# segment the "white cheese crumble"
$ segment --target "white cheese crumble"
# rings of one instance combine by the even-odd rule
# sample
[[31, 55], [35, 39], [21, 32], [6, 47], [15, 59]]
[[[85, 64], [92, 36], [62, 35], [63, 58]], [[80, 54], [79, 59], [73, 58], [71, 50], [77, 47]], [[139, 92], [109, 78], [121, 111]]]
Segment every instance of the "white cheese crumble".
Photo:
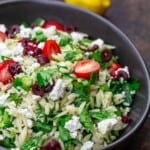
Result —
[[81, 123], [80, 125], [79, 117], [75, 116], [73, 116], [71, 120], [67, 121], [65, 124], [65, 128], [70, 131], [70, 134], [74, 139], [77, 135], [77, 130], [81, 128]]
[[98, 38], [98, 39], [92, 42], [91, 45], [92, 46], [96, 45], [100, 48], [103, 46], [104, 42], [102, 39]]
[[14, 56], [18, 55], [22, 56], [23, 55], [23, 51], [24, 49], [21, 43], [17, 43], [17, 45], [10, 49], [9, 50], [6, 44], [7, 43], [0, 43], [0, 55], [7, 56]]
[[0, 31], [5, 33], [7, 29], [5, 25], [4, 24], [0, 24]]
[[43, 48], [45, 44], [44, 42], [40, 42], [38, 45], [38, 48], [43, 49]]
[[7, 99], [9, 96], [9, 94], [4, 94], [6, 95], [0, 95], [0, 106], [5, 106]]
[[20, 108], [19, 110], [18, 108], [18, 113], [19, 113], [24, 116], [30, 119], [33, 117], [31, 111], [30, 113], [28, 109], [24, 109]]
[[27, 126], [30, 128], [34, 127], [33, 126], [33, 121], [29, 119], [27, 119]]
[[31, 28], [27, 28], [22, 25], [20, 27], [20, 33], [19, 33], [21, 37], [28, 38], [29, 38], [32, 31], [32, 29]]
[[23, 62], [24, 58], [20, 56], [16, 56], [12, 58], [14, 59], [13, 60], [17, 62]]
[[4, 136], [0, 134], [0, 141], [4, 140]]
[[65, 89], [65, 85], [62, 79], [58, 79], [55, 84], [52, 90], [49, 95], [50, 97], [53, 101], [58, 100], [58, 99], [63, 97]]
[[56, 27], [55, 26], [51, 26], [51, 27], [44, 29], [43, 28], [44, 35], [48, 38], [52, 37], [52, 34], [53, 36], [56, 32]]
[[71, 37], [72, 37], [74, 41], [78, 41], [84, 39], [82, 38], [89, 36], [87, 34], [78, 32], [73, 32], [71, 33]]
[[105, 134], [114, 128], [114, 127], [118, 122], [119, 121], [115, 118], [110, 118], [112, 119], [106, 119], [102, 121], [101, 120], [98, 124], [98, 128], [100, 132], [104, 135]]
[[32, 99], [35, 100], [39, 100], [41, 97], [37, 95], [32, 95]]
[[85, 142], [82, 146], [80, 150], [91, 150], [93, 146], [94, 143], [92, 141], [89, 141]]
[[123, 67], [125, 68], [120, 68], [115, 71], [116, 76], [117, 75], [119, 71], [123, 71], [127, 73], [129, 79], [130, 75], [129, 71], [128, 66]]

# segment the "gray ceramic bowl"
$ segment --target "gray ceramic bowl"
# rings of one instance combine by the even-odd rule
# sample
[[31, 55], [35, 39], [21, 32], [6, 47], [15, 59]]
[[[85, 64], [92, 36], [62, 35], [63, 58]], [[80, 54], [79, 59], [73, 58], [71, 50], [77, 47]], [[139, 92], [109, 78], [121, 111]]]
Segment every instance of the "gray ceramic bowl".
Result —
[[141, 86], [141, 90], [137, 93], [130, 115], [133, 119], [133, 121], [126, 130], [122, 133], [120, 138], [111, 144], [106, 148], [107, 150], [112, 149], [117, 149], [121, 150], [121, 148], [139, 128], [143, 123], [148, 113], [149, 108], [150, 104], [150, 82], [147, 70], [144, 63], [142, 58], [137, 50], [127, 37], [117, 28], [112, 24], [108, 21], [103, 18], [92, 13], [87, 12], [71, 6], [65, 5], [64, 3], [45, 0], [19, 0], [15, 0], [12, 2], [9, 0], [0, 0], [0, 23], [4, 23], [8, 25], [19, 23], [23, 21], [27, 21], [31, 22], [38, 17], [42, 17], [46, 18], [50, 20], [55, 20], [63, 24], [70, 24], [74, 25], [81, 31], [89, 34], [94, 38], [100, 37], [100, 38], [104, 39], [106, 43], [109, 43], [117, 46], [118, 51], [117, 52], [120, 58], [122, 64], [128, 65], [131, 70], [131, 74], [133, 78], [139, 79]]

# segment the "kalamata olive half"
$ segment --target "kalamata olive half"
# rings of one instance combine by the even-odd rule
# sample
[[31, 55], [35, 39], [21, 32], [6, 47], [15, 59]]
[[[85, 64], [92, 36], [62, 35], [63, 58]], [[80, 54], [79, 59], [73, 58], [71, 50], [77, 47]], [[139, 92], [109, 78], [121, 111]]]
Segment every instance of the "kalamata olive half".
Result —
[[112, 58], [112, 51], [108, 49], [105, 49], [101, 51], [101, 54], [100, 54], [103, 61], [106, 62], [110, 61]]
[[20, 32], [20, 26], [18, 25], [12, 25], [8, 30], [8, 32], [7, 30], [8, 36], [9, 38], [13, 38], [16, 34]]
[[32, 92], [36, 95], [38, 95], [42, 97], [43, 95], [44, 97], [44, 92], [45, 94], [44, 90], [45, 89], [39, 86], [39, 85], [35, 83], [32, 87]]
[[124, 70], [119, 70], [117, 73], [117, 78], [121, 78], [121, 76], [124, 80], [128, 80], [129, 77], [128, 76], [127, 72], [123, 71]]
[[55, 140], [51, 140], [53, 141], [48, 142], [45, 146], [41, 147], [40, 150], [61, 150], [61, 146], [59, 142]]
[[19, 63], [13, 63], [15, 64], [11, 64], [8, 66], [8, 70], [12, 76], [13, 76], [22, 72], [23, 72], [21, 66], [20, 67]]
[[36, 56], [37, 62], [42, 65], [44, 65], [48, 63], [49, 63], [49, 59], [45, 56], [41, 54], [41, 55]]

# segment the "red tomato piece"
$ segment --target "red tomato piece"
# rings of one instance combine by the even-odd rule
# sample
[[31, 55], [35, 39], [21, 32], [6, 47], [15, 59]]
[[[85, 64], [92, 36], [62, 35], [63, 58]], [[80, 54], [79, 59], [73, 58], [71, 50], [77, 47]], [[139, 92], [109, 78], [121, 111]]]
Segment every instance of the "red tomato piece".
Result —
[[96, 61], [87, 59], [88, 60], [83, 60], [78, 62], [75, 66], [74, 71], [75, 74], [78, 78], [89, 79], [92, 73], [98, 73], [100, 70], [100, 64], [97, 62]]
[[2, 82], [4, 84], [10, 83], [13, 79], [13, 77], [10, 73], [8, 69], [9, 65], [17, 63], [15, 61], [11, 60], [7, 60], [1, 63], [0, 64], [0, 82]]
[[115, 77], [116, 76], [115, 71], [119, 69], [120, 67], [121, 69], [121, 65], [118, 63], [113, 63], [110, 68], [109, 71], [111, 76]]
[[0, 31], [0, 42], [2, 42], [6, 40], [7, 39], [7, 35], [3, 32]]
[[57, 30], [62, 30], [63, 32], [64, 28], [63, 25], [60, 24], [60, 23], [53, 21], [48, 21], [50, 22], [45, 22], [43, 26], [43, 28], [47, 28], [53, 26], [55, 26]]
[[44, 56], [48, 57], [50, 61], [51, 60], [53, 59], [53, 54], [56, 54], [61, 53], [61, 50], [59, 46], [56, 42], [55, 40], [48, 40], [45, 44], [42, 52]]

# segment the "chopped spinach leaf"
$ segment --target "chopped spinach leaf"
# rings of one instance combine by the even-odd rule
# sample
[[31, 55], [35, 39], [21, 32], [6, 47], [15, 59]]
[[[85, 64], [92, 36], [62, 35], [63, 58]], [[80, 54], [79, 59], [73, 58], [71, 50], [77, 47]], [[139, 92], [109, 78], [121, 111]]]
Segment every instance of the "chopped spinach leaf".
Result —
[[70, 135], [70, 132], [68, 130], [61, 126], [59, 126], [59, 135], [60, 139], [64, 142], [66, 142], [72, 139]]
[[19, 95], [17, 94], [19, 93], [11, 93], [9, 97], [7, 98], [11, 101], [13, 101], [17, 104], [20, 104], [22, 100], [21, 96]]
[[91, 118], [87, 109], [86, 108], [84, 109], [83, 110], [80, 115], [80, 121], [85, 128], [87, 132], [89, 132], [93, 133], [94, 131], [94, 125]]
[[23, 150], [36, 150], [42, 146], [43, 142], [43, 138], [40, 136], [35, 136], [30, 138], [24, 142], [20, 149]]
[[37, 43], [44, 42], [47, 40], [47, 39], [43, 32], [42, 31], [36, 32], [35, 38], [34, 36], [33, 38]]
[[102, 111], [92, 112], [90, 112], [90, 115], [91, 117], [100, 121], [106, 119], [111, 118], [115, 116], [115, 113], [111, 111], [103, 110]]
[[8, 128], [12, 126], [12, 116], [8, 115], [10, 114], [4, 109], [6, 108], [1, 108], [0, 111], [0, 129], [3, 129]]
[[5, 139], [1, 141], [0, 140], [0, 145], [6, 148], [10, 148], [15, 147], [15, 143], [14, 145], [15, 138], [5, 137]]

